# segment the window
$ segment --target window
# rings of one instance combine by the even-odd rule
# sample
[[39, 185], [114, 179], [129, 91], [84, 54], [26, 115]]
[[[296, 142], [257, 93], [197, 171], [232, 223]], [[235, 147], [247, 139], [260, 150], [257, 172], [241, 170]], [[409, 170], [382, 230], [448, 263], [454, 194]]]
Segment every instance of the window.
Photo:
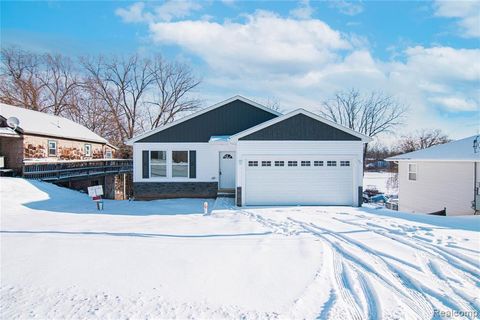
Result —
[[57, 154], [57, 141], [52, 140], [48, 140], [48, 156], [56, 156]]
[[408, 164], [408, 178], [413, 181], [417, 180], [417, 164]]
[[221, 158], [226, 159], [233, 159], [232, 155], [230, 154], [226, 154]]
[[108, 159], [112, 159], [113, 155], [112, 154], [112, 150], [106, 150], [106, 153], [105, 158]]
[[298, 165], [297, 162], [298, 161], [288, 161], [288, 165], [289, 167], [293, 167]]
[[270, 167], [271, 165], [271, 161], [262, 161], [262, 166], [266, 166]]
[[248, 166], [251, 167], [257, 167], [258, 165], [258, 161], [248, 161]]
[[285, 161], [275, 161], [274, 164], [276, 167], [283, 167], [285, 163], [283, 162]]
[[172, 151], [172, 177], [188, 177], [189, 175], [189, 166], [188, 151]]
[[340, 161], [340, 166], [345, 166], [343, 167], [348, 166], [346, 167], [350, 166], [350, 161]]
[[311, 162], [309, 161], [301, 161], [301, 166], [305, 167], [306, 166], [311, 166]]
[[314, 161], [314, 166], [323, 166], [324, 164], [324, 162], [322, 161]]
[[327, 161], [327, 166], [337, 166], [337, 162], [335, 161]]
[[166, 177], [167, 175], [166, 153], [166, 151], [151, 151], [150, 154], [150, 159], [151, 177]]
[[91, 144], [85, 144], [84, 147], [84, 154], [86, 157], [90, 157], [91, 155]]

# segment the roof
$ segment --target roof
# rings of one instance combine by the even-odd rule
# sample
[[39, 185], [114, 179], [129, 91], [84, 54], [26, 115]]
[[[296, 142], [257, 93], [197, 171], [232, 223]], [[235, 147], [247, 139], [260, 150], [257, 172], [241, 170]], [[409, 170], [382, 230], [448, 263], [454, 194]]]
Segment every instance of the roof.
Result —
[[19, 138], [21, 137], [16, 131], [9, 127], [0, 127], [0, 137], [10, 137]]
[[103, 143], [108, 143], [108, 141], [87, 128], [86, 127], [68, 119], [46, 113], [0, 103], [0, 115], [6, 119], [10, 117], [15, 117], [19, 119], [19, 127], [26, 134], [50, 136], [85, 141]]
[[206, 108], [186, 116], [180, 119], [154, 129], [137, 136], [131, 139], [126, 142], [127, 145], [132, 145], [139, 140], [172, 127], [208, 112], [223, 106], [236, 100], [239, 100], [248, 104], [255, 107], [268, 112], [277, 116], [282, 114], [251, 100], [239, 95], [237, 95], [230, 98]]
[[231, 136], [225, 135], [221, 135], [223, 136], [211, 136], [209, 143], [224, 143], [229, 141], [230, 137]]
[[364, 142], [369, 142], [372, 140], [370, 137], [355, 131], [349, 128], [334, 122], [315, 114], [304, 109], [300, 108], [286, 114], [262, 123], [258, 125], [231, 136], [231, 141], [236, 141], [241, 138], [280, 122], [297, 115], [302, 114], [309, 117], [326, 124], [350, 134], [361, 139]]
[[473, 136], [443, 144], [434, 146], [424, 149], [392, 157], [385, 159], [388, 161], [407, 161], [411, 160], [422, 161], [480, 161], [480, 146], [475, 154], [473, 146], [474, 140], [478, 137], [478, 142], [480, 145], [480, 136], [475, 135]]

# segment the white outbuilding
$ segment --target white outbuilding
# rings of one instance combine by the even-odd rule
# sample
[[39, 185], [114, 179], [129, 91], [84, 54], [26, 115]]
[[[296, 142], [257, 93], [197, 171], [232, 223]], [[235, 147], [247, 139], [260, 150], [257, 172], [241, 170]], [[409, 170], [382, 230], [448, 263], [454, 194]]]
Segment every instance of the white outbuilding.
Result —
[[398, 162], [399, 206], [400, 211], [419, 213], [430, 213], [445, 210], [446, 215], [467, 215], [478, 214], [480, 210], [480, 136], [473, 136], [463, 139], [400, 155], [385, 160]]

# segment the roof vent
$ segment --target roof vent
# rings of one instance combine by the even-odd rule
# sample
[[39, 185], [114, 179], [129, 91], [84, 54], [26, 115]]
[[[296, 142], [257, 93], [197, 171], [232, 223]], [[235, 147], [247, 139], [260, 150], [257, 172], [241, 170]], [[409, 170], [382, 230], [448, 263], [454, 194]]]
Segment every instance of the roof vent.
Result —
[[9, 117], [6, 121], [7, 125], [14, 130], [18, 127], [20, 122], [18, 118], [14, 117]]

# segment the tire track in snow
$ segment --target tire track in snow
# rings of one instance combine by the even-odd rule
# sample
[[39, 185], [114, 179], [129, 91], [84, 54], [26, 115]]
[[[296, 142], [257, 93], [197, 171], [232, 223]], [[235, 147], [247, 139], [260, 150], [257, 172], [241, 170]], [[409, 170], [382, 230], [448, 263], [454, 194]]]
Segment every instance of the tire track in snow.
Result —
[[380, 300], [375, 292], [371, 283], [363, 273], [358, 272], [359, 281], [364, 295], [366, 300], [368, 309], [367, 310], [368, 319], [373, 320], [381, 319], [382, 317], [381, 304]]
[[[328, 242], [348, 260], [355, 266], [361, 269], [364, 273], [372, 275], [387, 287], [394, 291], [408, 308], [410, 308], [416, 315], [421, 315], [420, 319], [424, 319], [431, 318], [434, 307], [426, 297], [420, 291], [411, 289], [410, 283], [405, 283], [405, 277], [403, 277], [403, 272], [396, 268], [392, 268], [388, 262], [381, 258], [369, 252], [369, 257], [373, 260], [379, 263], [379, 267], [383, 266], [384, 271], [393, 276], [400, 284], [396, 284], [382, 275], [382, 274], [360, 259], [360, 258], [344, 249], [338, 244], [327, 238], [326, 235], [319, 232], [320, 231], [340, 240], [349, 245], [355, 245], [355, 243], [350, 243], [347, 236], [345, 240], [339, 235], [327, 229], [316, 226], [313, 224], [304, 222], [289, 218], [290, 219], [302, 225], [307, 230]], [[365, 246], [360, 246], [360, 250], [365, 250]], [[404, 293], [405, 290], [408, 294]]]
[[[472, 281], [477, 287], [480, 286], [480, 274], [478, 268], [474, 269], [458, 261], [459, 259], [454, 256], [449, 256], [449, 254], [444, 252], [434, 245], [411, 237], [411, 241], [408, 241], [398, 235], [394, 230], [372, 223], [366, 223], [370, 227], [375, 227], [378, 229], [367, 228], [363, 225], [349, 221], [345, 221], [337, 218], [333, 218], [340, 222], [362, 228], [365, 230], [371, 231], [382, 236], [399, 242], [405, 245], [412, 247], [425, 253], [431, 257], [437, 257], [430, 252], [432, 250], [439, 254], [447, 264], [447, 265], [455, 274], [459, 270], [465, 273], [461, 275], [461, 276]], [[456, 269], [452, 268], [451, 265], [455, 266]]]
[[341, 297], [344, 302], [344, 306], [347, 310], [350, 315], [350, 319], [356, 319], [361, 320], [362, 318], [361, 308], [359, 304], [357, 298], [356, 300], [352, 291], [353, 289], [350, 284], [346, 276], [345, 272], [344, 263], [340, 257], [340, 255], [334, 250], [332, 250], [333, 261], [333, 266], [335, 282], [337, 291], [339, 292]]
[[[451, 291], [447, 299], [443, 293], [439, 293], [413, 279], [406, 273], [402, 271], [397, 267], [392, 265], [395, 271], [408, 286], [416, 289], [417, 291], [427, 295], [436, 299], [449, 308], [454, 310], [461, 311], [469, 310], [479, 312], [478, 303], [473, 302], [470, 296], [468, 297], [460, 290], [456, 288], [447, 280], [445, 276], [440, 276], [438, 268], [432, 268], [431, 263], [423, 263], [437, 281], [441, 282], [443, 286], [449, 288]], [[414, 248], [420, 250], [423, 255], [435, 258], [438, 258], [426, 249], [430, 248], [445, 258], [445, 260], [442, 260], [447, 268], [456, 273], [457, 270], [453, 269], [449, 264], [450, 260], [436, 250], [434, 245], [412, 238], [413, 244], [397, 236], [386, 234], [382, 231], [367, 228], [360, 224], [349, 221], [344, 221], [335, 217], [335, 220], [371, 231], [388, 238], [397, 241]], [[368, 223], [369, 227], [373, 225], [379, 228], [390, 230], [389, 229], [372, 223]], [[461, 276], [469, 278], [465, 273]], [[430, 262], [433, 260], [427, 258]], [[463, 271], [463, 267], [459, 269]]]
[[[384, 254], [379, 255], [378, 252], [348, 237], [338, 238], [339, 234], [335, 233], [330, 230], [287, 217], [290, 222], [278, 222], [247, 211], [240, 210], [255, 220], [279, 233], [286, 235], [297, 235], [301, 233], [307, 233], [323, 238], [336, 253], [345, 261], [343, 265], [347, 264], [353, 268], [358, 267], [358, 275], [370, 275], [388, 288], [394, 291], [407, 307], [422, 319], [432, 318], [434, 306], [430, 300], [432, 297], [453, 310], [477, 309], [475, 303], [465, 304], [465, 295], [454, 294], [461, 300], [452, 301], [441, 294], [419, 283], [404, 271], [384, 259], [390, 259], [400, 263], [403, 262], [395, 257]], [[337, 221], [355, 226], [399, 242], [433, 256], [432, 251], [443, 257], [448, 262], [455, 259], [452, 265], [473, 276], [472, 282], [479, 283], [474, 280], [478, 277], [472, 269], [467, 266], [471, 261], [465, 261], [462, 256], [450, 252], [439, 252], [435, 246], [420, 239], [412, 239], [406, 240], [400, 237], [389, 234], [375, 228], [389, 229], [375, 224], [368, 226], [374, 228], [367, 228], [363, 225], [343, 220], [333, 217]], [[395, 284], [351, 253], [346, 251], [339, 244], [332, 241], [322, 233], [326, 233], [350, 246], [356, 246], [365, 252], [387, 270], [389, 275], [393, 276], [400, 284]], [[339, 288], [347, 287], [338, 284], [341, 300], [348, 301], [357, 308], [350, 309], [351, 317], [357, 317], [360, 309], [358, 301], [344, 293]], [[374, 319], [382, 312], [379, 304], [372, 303], [367, 308], [367, 318]], [[365, 301], [371, 301], [375, 291], [368, 287], [364, 278], [360, 280]], [[410, 267], [418, 268], [410, 263]]]
[[[265, 218], [258, 214], [252, 213], [244, 209], [236, 209], [240, 212], [248, 216], [268, 228], [273, 229], [273, 232], [288, 235], [297, 235], [301, 233], [307, 233], [320, 238], [326, 241], [333, 252], [337, 252], [343, 259], [350, 260], [353, 265], [359, 266], [362, 271], [371, 274], [379, 279], [379, 281], [396, 292], [407, 307], [413, 311], [415, 315], [420, 315], [419, 319], [424, 319], [431, 318], [433, 313], [433, 308], [426, 298], [417, 292], [408, 288], [405, 288], [400, 277], [396, 277], [402, 285], [401, 290], [397, 286], [357, 258], [349, 253], [316, 230], [308, 227], [305, 222], [295, 220], [290, 217], [285, 218], [289, 221], [281, 222], [277, 222], [271, 219]], [[408, 291], [414, 296], [413, 298], [403, 292], [403, 290]], [[350, 300], [348, 296], [340, 294], [346, 301]], [[339, 293], [342, 286], [338, 284]], [[350, 313], [356, 314], [354, 308]], [[337, 280], [337, 284], [342, 283]], [[339, 274], [337, 270], [335, 274]]]
[[329, 318], [331, 310], [332, 310], [337, 300], [337, 295], [335, 292], [335, 290], [331, 289], [330, 291], [328, 300], [323, 304], [321, 309], [322, 309], [321, 313], [316, 317], [316, 320], [324, 320]]

